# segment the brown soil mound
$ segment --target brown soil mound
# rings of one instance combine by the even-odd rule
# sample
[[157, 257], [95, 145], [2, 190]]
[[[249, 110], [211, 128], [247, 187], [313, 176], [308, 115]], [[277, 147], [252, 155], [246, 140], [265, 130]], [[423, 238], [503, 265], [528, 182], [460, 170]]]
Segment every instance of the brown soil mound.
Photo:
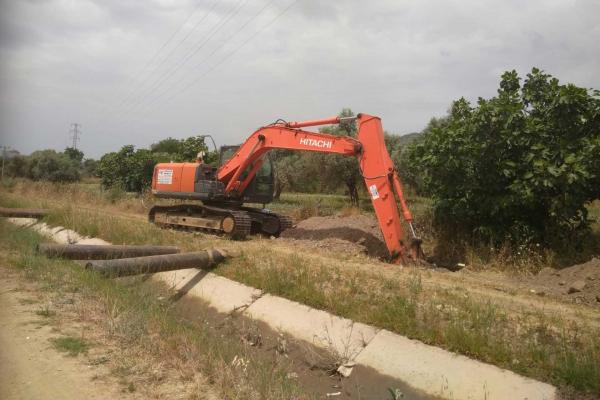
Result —
[[345, 217], [338, 216], [318, 217], [312, 217], [300, 222], [293, 228], [287, 230], [282, 233], [281, 237], [303, 240], [319, 241], [319, 247], [328, 248], [335, 251], [342, 251], [350, 253], [359, 252], [363, 252], [371, 256], [383, 258], [388, 257], [388, 252], [381, 233], [377, 220], [373, 217], [362, 215], [354, 215]]
[[550, 294], [568, 298], [575, 303], [600, 304], [600, 258], [595, 258], [585, 263], [576, 265], [560, 270], [549, 268], [542, 269], [539, 274], [534, 277], [535, 285]]

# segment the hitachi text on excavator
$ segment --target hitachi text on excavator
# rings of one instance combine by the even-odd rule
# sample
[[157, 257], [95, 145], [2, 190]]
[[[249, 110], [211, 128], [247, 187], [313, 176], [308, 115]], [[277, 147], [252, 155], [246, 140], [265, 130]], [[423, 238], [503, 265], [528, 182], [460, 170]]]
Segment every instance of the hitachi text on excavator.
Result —
[[[352, 117], [339, 117], [299, 122], [285, 122], [280, 120], [257, 130], [240, 146], [223, 146], [220, 150], [219, 167], [213, 167], [200, 161], [193, 163], [160, 163], [155, 166], [152, 182], [152, 194], [159, 198], [197, 200], [197, 204], [161, 205], [154, 206], [149, 213], [149, 220], [161, 226], [194, 228], [229, 235], [234, 238], [241, 238], [253, 233], [277, 236], [293, 225], [289, 217], [268, 211], [264, 205], [273, 201], [274, 185], [273, 167], [267, 151], [279, 149], [317, 152], [356, 157], [392, 262], [397, 264], [422, 260], [421, 240], [417, 237], [413, 224], [413, 218], [406, 204], [400, 179], [385, 145], [383, 129], [380, 118], [363, 113]], [[343, 123], [357, 123], [357, 137], [332, 135], [304, 130], [308, 127]], [[398, 207], [398, 202], [404, 221], [408, 224], [410, 237], [405, 240]], [[263, 204], [262, 208], [246, 207], [247, 203]]]

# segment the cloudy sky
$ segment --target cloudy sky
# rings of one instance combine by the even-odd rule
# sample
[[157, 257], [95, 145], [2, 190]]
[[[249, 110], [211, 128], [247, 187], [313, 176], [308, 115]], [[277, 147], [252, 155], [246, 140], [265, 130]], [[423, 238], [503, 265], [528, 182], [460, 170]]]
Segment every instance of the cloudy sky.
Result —
[[62, 149], [68, 145], [70, 124], [76, 122], [82, 125], [80, 148], [91, 158], [128, 144], [144, 147], [167, 136], [182, 137], [207, 133], [214, 135], [218, 145], [239, 143], [256, 128], [279, 118], [290, 120], [313, 119], [336, 115], [344, 107], [381, 116], [386, 130], [401, 134], [421, 130], [432, 116], [443, 116], [451, 101], [462, 96], [472, 99], [494, 95], [501, 72], [513, 68], [523, 75], [536, 65], [562, 80], [586, 87], [600, 88], [600, 0], [411, 0], [335, 1], [293, 0], [0, 0], [0, 145], [8, 145], [25, 153], [44, 148]]

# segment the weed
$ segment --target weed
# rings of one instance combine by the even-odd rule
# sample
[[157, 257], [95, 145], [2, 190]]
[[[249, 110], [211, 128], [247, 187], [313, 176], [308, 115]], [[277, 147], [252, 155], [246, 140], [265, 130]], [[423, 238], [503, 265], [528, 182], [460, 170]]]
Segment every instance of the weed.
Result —
[[399, 390], [401, 389], [393, 388], [388, 388], [388, 392], [389, 390], [391, 400], [401, 400], [403, 397], [404, 399], [404, 394]]
[[75, 357], [82, 353], [87, 353], [89, 348], [89, 344], [82, 339], [76, 337], [67, 336], [63, 337], [50, 339], [53, 347], [59, 351], [67, 353], [68, 356]]
[[49, 305], [45, 305], [41, 307], [35, 312], [37, 314], [35, 315], [41, 316], [47, 318], [53, 317], [56, 315], [56, 311], [52, 310]]
[[105, 195], [106, 199], [112, 204], [114, 204], [121, 200], [123, 200], [126, 196], [126, 192], [119, 186], [113, 186], [113, 187], [107, 190], [104, 195]]
[[16, 183], [15, 179], [10, 177], [6, 177], [0, 181], [2, 188], [8, 191], [12, 191], [16, 185]]

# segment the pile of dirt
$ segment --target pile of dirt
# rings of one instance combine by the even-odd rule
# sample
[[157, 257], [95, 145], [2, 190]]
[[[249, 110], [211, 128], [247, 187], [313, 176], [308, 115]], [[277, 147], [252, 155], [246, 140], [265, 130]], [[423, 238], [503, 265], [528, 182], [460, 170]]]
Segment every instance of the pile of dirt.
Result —
[[561, 270], [557, 270], [550, 268], [544, 268], [533, 278], [536, 286], [542, 290], [549, 294], [567, 298], [576, 303], [583, 303], [600, 305], [600, 258], [595, 258], [585, 263], [572, 266]]
[[295, 227], [284, 231], [281, 236], [285, 238], [289, 238], [299, 240], [305, 240], [318, 241], [318, 247], [351, 254], [356, 253], [365, 253], [374, 257], [384, 258], [388, 256], [388, 251], [383, 239], [377, 220], [373, 217], [362, 215], [343, 216], [312, 217], [298, 223]]

